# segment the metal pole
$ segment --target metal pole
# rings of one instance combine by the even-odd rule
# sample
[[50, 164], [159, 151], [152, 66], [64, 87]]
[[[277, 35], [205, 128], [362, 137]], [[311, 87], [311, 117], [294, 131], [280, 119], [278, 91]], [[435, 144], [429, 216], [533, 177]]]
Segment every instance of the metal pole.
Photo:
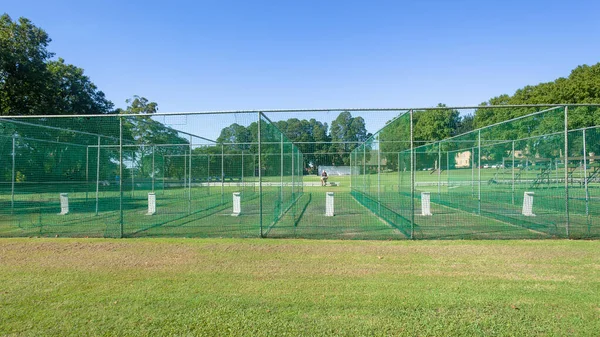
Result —
[[135, 170], [134, 172], [135, 159], [135, 155], [136, 156], [134, 151], [132, 151], [131, 171], [132, 185], [132, 199], [134, 199], [134, 185], [135, 187], [134, 179]]
[[[447, 177], [449, 177], [449, 151], [446, 151], [446, 155], [447, 159], [446, 165]], [[446, 179], [447, 181], [447, 188], [449, 191], [448, 187], [449, 189], [449, 183], [448, 179]]]
[[564, 162], [565, 192], [565, 205], [566, 227], [566, 234], [567, 238], [570, 238], [570, 223], [569, 204], [569, 200], [568, 177], [568, 108], [569, 107], [565, 106], [564, 111], [564, 158], [565, 158]]
[[95, 197], [96, 201], [96, 205], [95, 214], [98, 215], [99, 211], [99, 185], [100, 165], [100, 151], [101, 139], [99, 135], [97, 140], [98, 144], [97, 158], [96, 179], [96, 193]]
[[119, 139], [119, 179], [120, 201], [120, 230], [119, 237], [122, 238], [124, 230], [123, 229], [124, 225], [123, 212], [123, 164], [122, 141], [123, 127], [122, 122], [122, 118], [119, 119], [120, 123], [119, 128], [120, 132]]
[[258, 128], [257, 132], [258, 144], [258, 167], [259, 189], [259, 216], [260, 236], [262, 239], [263, 235], [263, 201], [262, 186], [261, 153], [262, 149], [261, 144], [261, 114], [262, 113], [258, 112]]
[[381, 198], [380, 194], [381, 190], [381, 186], [380, 173], [381, 169], [380, 165], [381, 161], [380, 157], [381, 149], [380, 151], [381, 144], [378, 137], [377, 144], [377, 193], [378, 211], [380, 214], [381, 210]]
[[471, 153], [471, 168], [472, 178], [471, 182], [472, 192], [472, 199], [474, 196], [474, 171], [475, 163], [474, 148], [472, 148]]
[[224, 170], [224, 146], [222, 143], [221, 148], [222, 148], [221, 159], [221, 204], [224, 204], [224, 181], [225, 177]]
[[294, 175], [295, 177], [294, 167], [295, 169], [294, 162], [294, 157], [295, 155], [293, 146], [292, 145], [291, 166], [291, 171], [292, 189], [292, 200], [294, 200], [295, 196], [295, 182]]
[[438, 143], [438, 160], [437, 164], [438, 178], [438, 201], [441, 200], [441, 143]]
[[514, 206], [515, 202], [515, 143], [516, 142], [512, 141], [512, 203]]
[[413, 110], [410, 110], [410, 147], [411, 159], [410, 158], [411, 165], [411, 204], [411, 231], [410, 238], [414, 240], [414, 225], [415, 213], [414, 204], [415, 190], [414, 186], [415, 182], [414, 149], [414, 144], [413, 121]]
[[184, 167], [183, 188], [183, 194], [185, 197], [185, 191], [187, 187], [187, 179], [188, 175], [187, 170], [187, 155], [188, 154], [184, 153]]
[[[86, 204], [88, 200], [89, 184], [89, 146], [87, 146], [86, 149], [86, 185], [85, 189], [86, 193]], [[98, 151], [100, 150], [98, 147]]]
[[481, 130], [479, 130], [478, 133], [478, 213], [480, 216], [481, 212]]
[[192, 162], [192, 137], [190, 134], [189, 155], [189, 160], [188, 179], [188, 213], [192, 214], [191, 213], [191, 190]]
[[588, 231], [590, 230], [589, 225], [590, 227], [589, 218], [589, 192], [588, 188], [587, 169], [587, 157], [586, 136], [586, 129], [583, 129], [583, 157], [584, 163], [583, 161], [584, 179], [585, 198], [586, 204], [585, 206], [586, 210], [586, 221], [588, 224]]
[[242, 192], [246, 191], [245, 190], [244, 175], [244, 152], [242, 149], [241, 156], [241, 174]]
[[365, 193], [367, 192], [366, 189], [366, 173], [367, 175], [366, 168], [366, 145], [363, 144], [363, 191], [361, 192]]
[[155, 146], [153, 146], [152, 149], [152, 193], [156, 192], [155, 191]]
[[208, 195], [210, 195], [210, 161], [210, 156], [211, 155], [207, 154], [207, 181]]
[[15, 181], [15, 167], [16, 147], [16, 137], [13, 133], [12, 142], [12, 160], [11, 191], [11, 214], [15, 213], [14, 212], [14, 201]]
[[280, 200], [281, 206], [280, 204], [280, 209], [281, 215], [283, 212], [283, 161], [283, 154], [284, 150], [283, 139], [283, 134], [281, 134], [280, 137]]
[[400, 159], [400, 152], [398, 152], [398, 162], [397, 166], [398, 172], [398, 192], [400, 192], [401, 180], [401, 176]]

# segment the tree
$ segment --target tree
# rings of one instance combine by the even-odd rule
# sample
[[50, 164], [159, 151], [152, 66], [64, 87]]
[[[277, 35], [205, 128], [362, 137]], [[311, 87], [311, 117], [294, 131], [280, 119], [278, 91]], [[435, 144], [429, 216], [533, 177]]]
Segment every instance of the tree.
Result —
[[6, 13], [0, 17], [0, 115], [35, 114], [43, 114], [50, 105], [50, 95], [47, 89], [50, 75], [45, 62], [55, 54], [48, 51], [47, 47], [51, 40], [46, 32], [32, 24], [28, 19], [22, 18], [15, 22]]
[[329, 151], [337, 154], [334, 159], [336, 165], [350, 165], [350, 160], [348, 154], [361, 143], [366, 141], [371, 136], [367, 133], [364, 119], [361, 117], [353, 117], [349, 111], [342, 111], [332, 123], [330, 134], [332, 143]]

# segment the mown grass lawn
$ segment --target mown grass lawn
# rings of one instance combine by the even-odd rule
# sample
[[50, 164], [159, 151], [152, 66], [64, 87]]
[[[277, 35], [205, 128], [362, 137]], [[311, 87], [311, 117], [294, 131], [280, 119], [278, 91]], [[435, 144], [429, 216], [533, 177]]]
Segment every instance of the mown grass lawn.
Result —
[[189, 335], [226, 336], [334, 335], [503, 336], [549, 335], [597, 336], [600, 329], [600, 241], [350, 241], [243, 239], [25, 239], [0, 239], [0, 335], [32, 336], [51, 335]]

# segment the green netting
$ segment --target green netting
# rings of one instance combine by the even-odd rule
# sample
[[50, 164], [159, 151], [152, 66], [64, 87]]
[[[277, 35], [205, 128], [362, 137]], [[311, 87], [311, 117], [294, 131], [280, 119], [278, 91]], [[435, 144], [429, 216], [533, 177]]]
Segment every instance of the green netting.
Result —
[[[237, 143], [211, 140], [195, 134], [176, 130], [148, 116], [111, 116], [87, 118], [29, 118], [0, 120], [0, 236], [79, 236], [102, 237], [169, 236], [220, 236], [237, 237], [266, 235], [291, 208], [302, 193], [303, 157], [298, 150], [266, 117], [252, 114], [235, 114], [235, 120], [249, 128], [261, 129], [262, 137], [255, 142]], [[188, 124], [206, 123], [212, 118], [208, 116], [191, 116]], [[234, 210], [234, 198], [239, 195], [241, 212]], [[261, 183], [265, 185], [262, 199], [259, 193]], [[265, 141], [260, 154], [258, 144]], [[262, 221], [266, 226], [261, 232]]]
[[[593, 196], [597, 181], [594, 160], [597, 146], [596, 127], [568, 132], [569, 144], [565, 150], [565, 107], [559, 107], [540, 111], [528, 110], [531, 114], [440, 141], [418, 146], [416, 139], [420, 131], [415, 121], [411, 132], [411, 114], [404, 114], [389, 124], [352, 153], [352, 192], [356, 199], [378, 216], [407, 236], [417, 239], [444, 239], [448, 238], [477, 239], [557, 238], [562, 237], [577, 238], [598, 237], [598, 228], [594, 221], [599, 206]], [[365, 159], [366, 147], [371, 147], [370, 156], [384, 156], [385, 160], [370, 161]], [[507, 108], [497, 108], [498, 112], [509, 116], [515, 112]], [[369, 162], [385, 166], [374, 171], [369, 169]]]
[[[11, 118], [0, 118], [0, 236], [163, 237], [279, 237], [353, 239], [507, 239], [534, 238], [598, 238], [600, 205], [600, 126], [580, 128], [594, 123], [588, 119], [597, 107], [578, 107], [544, 109], [537, 107], [514, 108], [486, 107], [497, 115], [511, 120], [440, 140], [445, 125], [429, 126], [423, 111], [401, 111], [377, 133], [356, 140], [340, 136], [330, 143], [291, 142], [279, 125], [261, 113], [211, 114], [186, 115], [174, 123], [166, 121], [169, 116], [134, 116]], [[217, 140], [196, 133], [200, 125], [209, 125], [223, 131]], [[330, 174], [326, 186], [321, 185], [320, 174], [325, 169]], [[68, 197], [68, 213], [62, 203]]]

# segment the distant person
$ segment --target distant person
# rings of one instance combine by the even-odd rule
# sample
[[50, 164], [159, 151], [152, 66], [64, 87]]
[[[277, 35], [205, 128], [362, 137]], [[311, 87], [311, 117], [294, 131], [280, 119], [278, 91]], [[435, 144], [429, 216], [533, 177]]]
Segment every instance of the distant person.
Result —
[[322, 186], [326, 186], [328, 177], [327, 172], [324, 170], [323, 169], [321, 176], [321, 180]]

